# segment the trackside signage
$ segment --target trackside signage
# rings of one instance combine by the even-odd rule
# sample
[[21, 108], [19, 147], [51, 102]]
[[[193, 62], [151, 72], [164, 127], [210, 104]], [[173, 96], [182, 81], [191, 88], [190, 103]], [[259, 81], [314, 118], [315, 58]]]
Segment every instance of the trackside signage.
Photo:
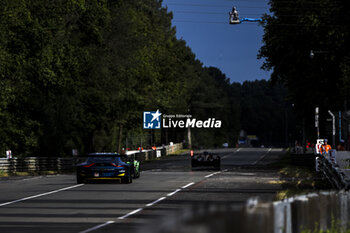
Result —
[[160, 129], [161, 127], [166, 128], [208, 128], [206, 129], [213, 128], [221, 128], [222, 122], [214, 118], [209, 118], [204, 120], [195, 118], [191, 115], [177, 114], [171, 115], [161, 114], [158, 109], [157, 111], [147, 111], [143, 113], [143, 129]]

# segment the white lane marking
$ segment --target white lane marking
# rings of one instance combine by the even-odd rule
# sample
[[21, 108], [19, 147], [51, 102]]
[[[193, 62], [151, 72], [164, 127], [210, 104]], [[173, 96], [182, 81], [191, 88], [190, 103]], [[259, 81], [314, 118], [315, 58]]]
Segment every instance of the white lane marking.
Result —
[[260, 161], [264, 159], [269, 152], [271, 152], [272, 148], [269, 148], [269, 150], [257, 160], [252, 163], [251, 165], [255, 165]]
[[174, 192], [167, 194], [167, 196], [171, 196], [182, 190], [183, 189], [176, 189]]
[[[84, 231], [78, 233], [87, 233], [103, 227], [110, 224], [115, 223], [114, 221], [109, 221], [105, 223], [88, 229]], [[143, 208], [139, 208], [131, 212], [120, 217], [118, 217], [118, 220], [122, 220], [143, 210]], [[194, 182], [192, 182], [188, 184], [179, 189], [177, 189], [171, 193], [167, 194], [167, 196], [171, 196], [180, 191], [194, 184]], [[151, 203], [146, 204], [145, 206], [148, 207], [152, 206], [161, 201], [165, 199], [166, 199], [166, 197], [162, 197]], [[217, 172], [215, 173], [219, 173], [221, 172]], [[214, 172], [213, 174], [215, 174]]]
[[25, 181], [39, 179], [43, 177], [41, 176], [38, 177], [30, 178], [23, 179], [22, 181]]
[[24, 181], [33, 180], [40, 179], [46, 177], [51, 177], [60, 176], [60, 174], [57, 174], [53, 175], [48, 175], [35, 177], [22, 179], [18, 181]]
[[94, 227], [88, 229], [80, 232], [78, 233], [87, 233], [98, 229], [108, 225], [111, 224], [116, 223], [113, 221], [107, 221], [107, 222]]
[[[184, 189], [194, 184], [194, 182], [192, 182], [184, 186], [179, 189], [177, 189], [174, 191], [166, 195], [168, 196], [170, 196], [168, 197], [172, 196], [178, 192], [179, 192]], [[146, 207], [149, 207], [165, 199], [166, 199], [166, 197], [162, 197], [158, 199], [151, 203], [146, 204]], [[212, 175], [214, 175], [213, 173]]]
[[149, 207], [165, 199], [166, 199], [166, 197], [162, 197], [153, 202], [145, 205], [148, 207]]
[[194, 184], [194, 182], [192, 182], [188, 184], [180, 188], [184, 189]]
[[79, 184], [77, 185], [71, 186], [64, 188], [48, 192], [32, 196], [27, 197], [12, 201], [4, 203], [2, 203], [1, 202], [0, 207], [3, 206], [4, 206], [16, 203], [27, 200], [32, 199], [39, 197], [48, 195], [63, 191], [71, 189], [82, 186], [83, 185], [85, 184]]
[[207, 178], [208, 178], [214, 175], [221, 173], [222, 172], [215, 172], [211, 174], [210, 174], [204, 177]]
[[[78, 233], [87, 233], [98, 229], [110, 224], [115, 223], [114, 221], [109, 221], [105, 223], [88, 229], [84, 231]], [[131, 216], [143, 210], [143, 208], [139, 208], [131, 212], [120, 217], [117, 218], [120, 220], [122, 220]], [[166, 195], [168, 196], [171, 196], [180, 191], [194, 184], [194, 182], [192, 182], [188, 184], [179, 189], [177, 189], [173, 192]], [[161, 201], [165, 199], [166, 199], [166, 197], [162, 197], [151, 203], [146, 204], [145, 206], [148, 207], [152, 206]], [[221, 172], [217, 172], [215, 173], [219, 173]]]
[[143, 210], [143, 208], [138, 208], [140, 209], [137, 209], [123, 216], [119, 217], [117, 218], [121, 220], [122, 220], [130, 216], [139, 212]]
[[[239, 152], [242, 148], [238, 148], [237, 150], [232, 153], [235, 154]], [[226, 155], [222, 157], [222, 159], [226, 159], [229, 155]]]

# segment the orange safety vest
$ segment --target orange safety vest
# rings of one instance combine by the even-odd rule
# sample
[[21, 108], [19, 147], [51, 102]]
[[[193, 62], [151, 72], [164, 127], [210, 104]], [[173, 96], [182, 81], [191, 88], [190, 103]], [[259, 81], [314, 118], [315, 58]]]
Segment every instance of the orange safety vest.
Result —
[[327, 153], [331, 150], [332, 150], [331, 146], [328, 144], [326, 145], [322, 145], [320, 148], [320, 153], [323, 154], [324, 152]]

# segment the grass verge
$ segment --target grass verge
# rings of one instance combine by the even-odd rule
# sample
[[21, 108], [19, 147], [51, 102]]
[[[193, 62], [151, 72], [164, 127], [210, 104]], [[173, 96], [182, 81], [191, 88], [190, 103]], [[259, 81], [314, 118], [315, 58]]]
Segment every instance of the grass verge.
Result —
[[302, 229], [301, 233], [350, 233], [350, 229], [346, 229], [346, 227], [342, 226], [340, 221], [339, 220], [337, 221], [333, 219], [332, 220], [332, 224], [330, 228], [329, 229], [323, 230], [319, 229], [318, 223], [315, 223], [315, 225], [314, 230], [306, 229]]
[[323, 180], [321, 176], [316, 172], [314, 167], [310, 167], [297, 165], [293, 165], [290, 153], [288, 152], [281, 160], [272, 165], [279, 169], [280, 180], [278, 182], [282, 187], [283, 190], [276, 194], [276, 200], [280, 200], [291, 197], [297, 195], [305, 194], [313, 191], [323, 189], [327, 189], [331, 188], [327, 182]]
[[169, 154], [169, 156], [179, 155], [185, 153], [190, 152], [190, 150], [188, 149], [183, 149], [179, 150], [175, 152]]

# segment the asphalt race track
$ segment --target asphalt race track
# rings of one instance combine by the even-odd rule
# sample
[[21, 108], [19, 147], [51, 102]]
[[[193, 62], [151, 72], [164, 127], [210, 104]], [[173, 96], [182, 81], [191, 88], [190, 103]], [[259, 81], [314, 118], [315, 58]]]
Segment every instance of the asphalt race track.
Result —
[[33, 232], [48, 233], [63, 232], [68, 233], [103, 232], [142, 232], [146, 229], [152, 229], [153, 223], [170, 220], [186, 208], [193, 208], [197, 206], [214, 204], [216, 205], [243, 204], [251, 197], [257, 196], [264, 200], [273, 200], [280, 186], [269, 181], [278, 180], [278, 174], [273, 170], [269, 169], [269, 164], [277, 160], [285, 153], [282, 149], [260, 148], [216, 149], [215, 151], [222, 159], [221, 171], [214, 171], [206, 170], [192, 171], [190, 167], [190, 155], [172, 156], [158, 161], [148, 162], [142, 165], [141, 179], [134, 179], [132, 184], [121, 184], [117, 182], [101, 182], [76, 185], [75, 175], [60, 175], [40, 177], [31, 177], [24, 179], [0, 179], [0, 233], [16, 232], [22, 233]]

